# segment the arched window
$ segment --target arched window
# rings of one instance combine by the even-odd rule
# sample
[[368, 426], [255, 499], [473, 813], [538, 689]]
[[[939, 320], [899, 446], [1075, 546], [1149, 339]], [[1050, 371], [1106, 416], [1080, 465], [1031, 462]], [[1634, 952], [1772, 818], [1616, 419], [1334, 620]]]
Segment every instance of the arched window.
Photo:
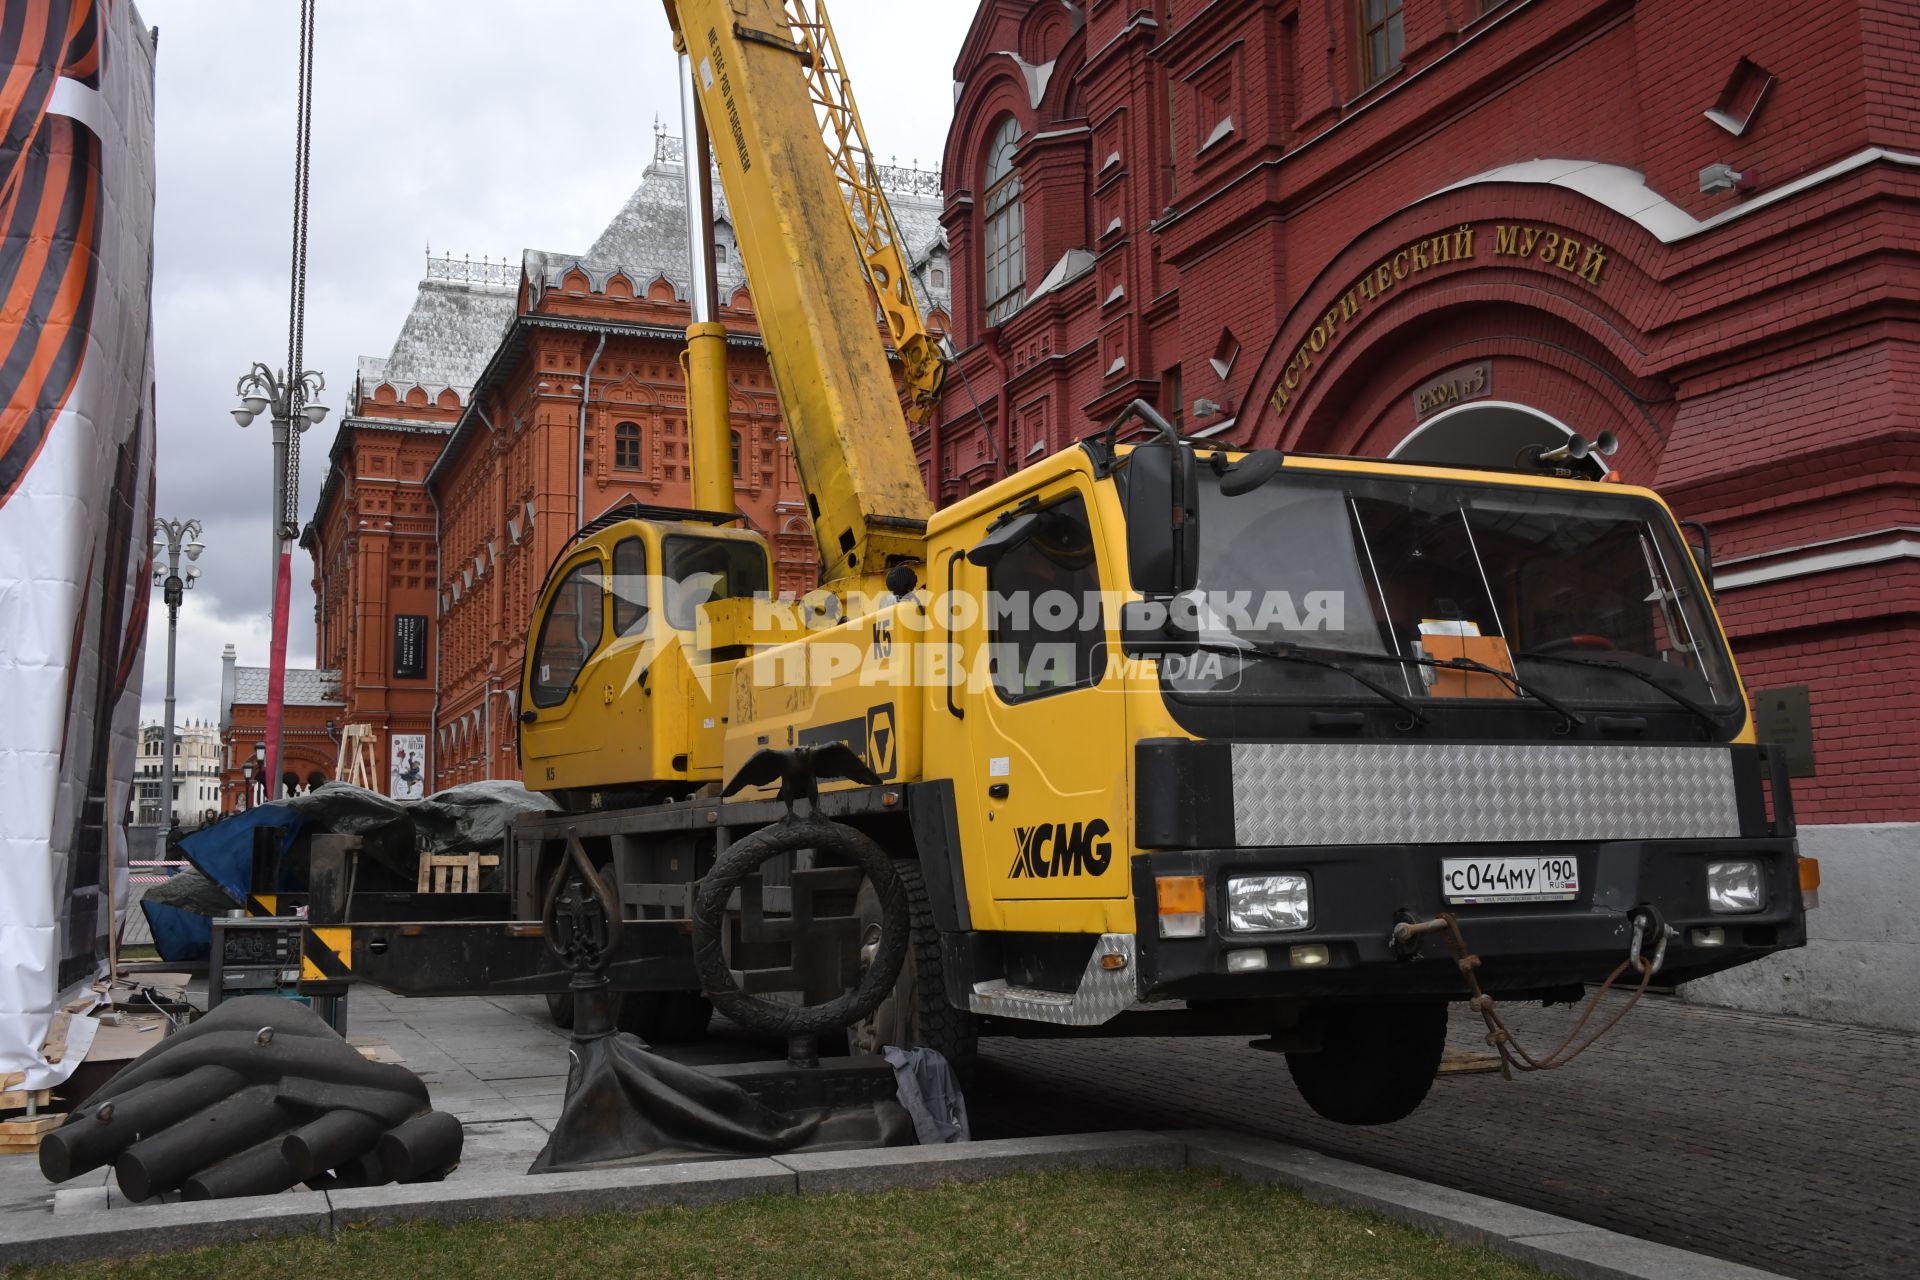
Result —
[[632, 422], [622, 422], [616, 425], [614, 443], [615, 449], [614, 464], [617, 468], [638, 470], [641, 466], [640, 427]]
[[1013, 159], [1020, 137], [1018, 121], [1008, 117], [997, 130], [988, 153], [984, 182], [984, 239], [986, 323], [996, 325], [1019, 310], [1025, 300], [1024, 215], [1021, 200], [1021, 178]]
[[741, 436], [739, 432], [735, 431], [731, 433], [731, 444], [732, 466], [733, 472], [737, 479], [742, 473]]

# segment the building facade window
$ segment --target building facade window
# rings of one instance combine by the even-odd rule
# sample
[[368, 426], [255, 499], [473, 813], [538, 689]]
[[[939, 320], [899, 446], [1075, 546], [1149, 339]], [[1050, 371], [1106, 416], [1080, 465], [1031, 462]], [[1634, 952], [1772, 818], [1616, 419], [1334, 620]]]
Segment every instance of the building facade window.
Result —
[[731, 432], [731, 452], [733, 473], [737, 479], [742, 473], [742, 461], [741, 436], [739, 432]]
[[984, 240], [986, 319], [989, 325], [998, 324], [1019, 310], [1025, 299], [1024, 216], [1020, 175], [1013, 158], [1021, 135], [1017, 120], [1008, 117], [998, 129], [989, 148], [984, 183]]
[[1403, 53], [1402, 0], [1360, 0], [1362, 77], [1364, 86], [1370, 86], [1399, 68]]
[[614, 463], [617, 468], [637, 470], [641, 467], [641, 434], [639, 426], [632, 422], [621, 422], [616, 426], [614, 443], [615, 449]]

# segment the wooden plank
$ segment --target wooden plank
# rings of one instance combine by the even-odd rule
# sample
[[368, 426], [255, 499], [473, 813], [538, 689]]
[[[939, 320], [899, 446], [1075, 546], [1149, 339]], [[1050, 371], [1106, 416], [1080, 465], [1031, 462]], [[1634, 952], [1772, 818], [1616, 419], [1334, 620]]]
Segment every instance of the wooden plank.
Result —
[[30, 1103], [37, 1107], [46, 1107], [51, 1101], [51, 1089], [32, 1091], [13, 1089], [0, 1092], [0, 1111], [13, 1111], [25, 1109]]
[[44, 1135], [60, 1127], [67, 1118], [64, 1114], [35, 1116], [31, 1119], [19, 1119], [0, 1121], [0, 1154], [28, 1154], [36, 1152]]
[[63, 1011], [55, 1014], [50, 1026], [48, 1034], [41, 1050], [43, 1058], [50, 1064], [59, 1063], [66, 1052], [68, 1031], [73, 1015]]
[[1497, 1054], [1480, 1052], [1449, 1046], [1444, 1050], [1437, 1074], [1441, 1076], [1497, 1072], [1501, 1070], [1501, 1059]]

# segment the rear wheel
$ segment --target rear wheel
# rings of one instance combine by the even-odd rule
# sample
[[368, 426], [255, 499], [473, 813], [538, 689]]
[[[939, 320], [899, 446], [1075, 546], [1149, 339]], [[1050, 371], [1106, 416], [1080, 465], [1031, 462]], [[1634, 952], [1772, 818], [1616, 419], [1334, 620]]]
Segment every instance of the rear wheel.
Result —
[[563, 1029], [570, 1029], [574, 1021], [574, 1007], [571, 992], [548, 993], [545, 998], [551, 1019], [556, 1026]]
[[1444, 1048], [1448, 1006], [1441, 1002], [1415, 1004], [1357, 1006], [1331, 1010], [1326, 1014], [1324, 1048], [1318, 1053], [1287, 1053], [1289, 1071], [1302, 1097], [1315, 1112], [1335, 1122], [1352, 1125], [1377, 1125], [1400, 1121], [1417, 1109], [1432, 1086]]
[[[939, 938], [919, 865], [911, 861], [895, 861], [895, 868], [908, 897], [912, 932], [906, 957], [894, 987], [872, 1013], [848, 1027], [848, 1043], [852, 1053], [878, 1054], [887, 1046], [934, 1048], [946, 1058], [963, 1086], [970, 1082], [977, 1056], [978, 1022], [971, 1012], [953, 1008], [946, 995]], [[878, 945], [881, 928], [880, 902], [869, 881], [863, 884], [854, 909], [861, 926], [863, 963]]]

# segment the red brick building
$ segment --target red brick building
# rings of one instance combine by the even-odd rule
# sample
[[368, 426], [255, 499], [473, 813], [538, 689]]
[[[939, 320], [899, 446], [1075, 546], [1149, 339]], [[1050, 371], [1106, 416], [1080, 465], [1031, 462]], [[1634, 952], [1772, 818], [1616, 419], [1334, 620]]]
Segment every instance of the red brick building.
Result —
[[1920, 891], [1920, 686], [1920, 264], [1920, 28], [1903, 0], [1681, 3], [1677, 0], [1211, 0], [985, 0], [954, 65], [958, 105], [944, 160], [958, 366], [939, 422], [917, 440], [936, 494], [948, 499], [1096, 428], [1133, 396], [1152, 399], [1187, 430], [1242, 445], [1508, 463], [1521, 442], [1616, 432], [1618, 470], [1713, 529], [1721, 610], [1751, 689], [1806, 694], [1816, 766], [1796, 794], [1806, 844], [1829, 860], [1821, 946], [1766, 973], [1760, 999], [1880, 1021], [1919, 1023], [1920, 933], [1881, 903]]
[[[517, 778], [516, 701], [526, 632], [546, 571], [579, 525], [624, 502], [688, 506], [691, 490], [684, 387], [678, 363], [690, 314], [684, 171], [678, 139], [662, 137], [636, 191], [586, 253], [525, 252], [519, 264], [434, 259], [387, 357], [364, 357], [330, 456], [330, 469], [302, 542], [313, 558], [319, 666], [337, 673], [344, 721], [374, 726], [383, 759], [391, 759], [396, 735], [425, 738], [427, 791], [481, 778]], [[818, 582], [812, 535], [723, 197], [716, 190], [719, 319], [728, 324], [737, 507], [773, 547], [776, 590], [796, 595]], [[888, 174], [894, 208], [933, 329], [945, 326], [948, 267], [939, 222], [939, 175], [899, 169]]]
[[[266, 704], [270, 670], [266, 667], [238, 666], [235, 646], [227, 645], [224, 652], [219, 725], [219, 810], [228, 814], [275, 796], [308, 789], [334, 777], [346, 711], [339, 670], [287, 670], [283, 695], [282, 748], [284, 759], [279, 787], [270, 787], [264, 775]], [[245, 766], [250, 760], [255, 766], [251, 778]]]

